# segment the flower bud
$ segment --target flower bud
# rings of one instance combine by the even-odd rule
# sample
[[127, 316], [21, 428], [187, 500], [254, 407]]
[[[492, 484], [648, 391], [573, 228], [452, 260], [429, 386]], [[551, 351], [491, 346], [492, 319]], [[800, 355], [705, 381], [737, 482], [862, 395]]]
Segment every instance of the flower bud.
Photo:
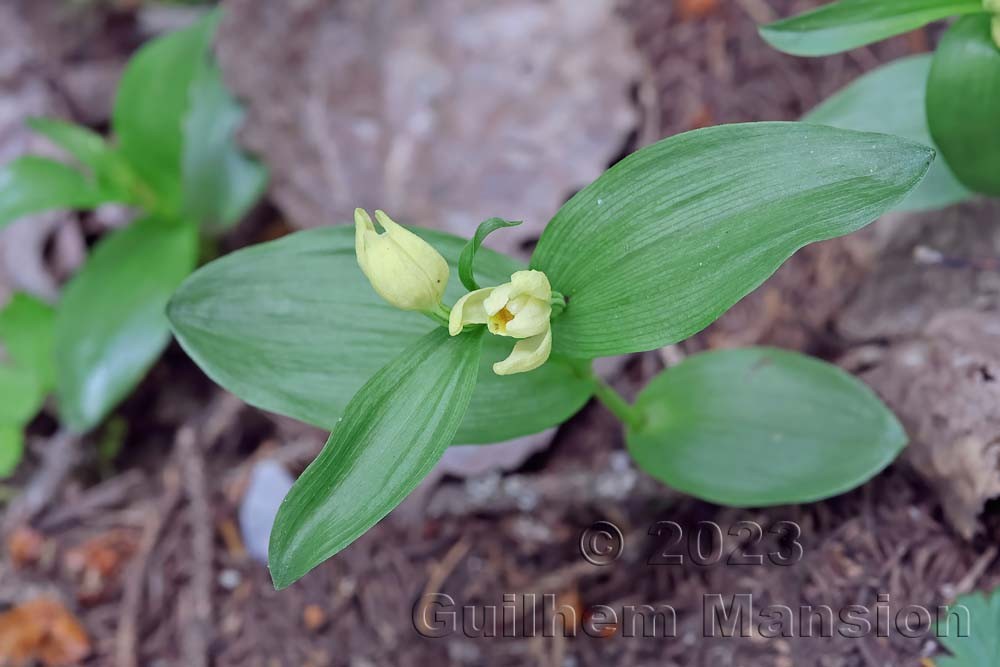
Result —
[[378, 223], [385, 231], [380, 234], [366, 211], [360, 208], [355, 210], [356, 242], [356, 252], [359, 265], [374, 289], [386, 301], [401, 310], [431, 312], [438, 311], [449, 277], [449, 267], [445, 259], [428, 243], [392, 220], [383, 211], [376, 211], [375, 216]]

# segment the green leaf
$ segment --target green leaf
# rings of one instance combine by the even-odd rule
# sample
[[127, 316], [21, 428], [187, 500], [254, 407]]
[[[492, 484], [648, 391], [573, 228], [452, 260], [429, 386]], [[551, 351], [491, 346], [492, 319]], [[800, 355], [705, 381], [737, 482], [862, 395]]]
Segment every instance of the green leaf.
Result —
[[[937, 667], [994, 667], [1000, 663], [1000, 588], [988, 595], [981, 592], [959, 597], [950, 608], [955, 613], [938, 620], [935, 637], [953, 655], [934, 658]], [[968, 610], [968, 624], [960, 625], [963, 608]]]
[[53, 338], [55, 311], [50, 305], [30, 295], [23, 293], [16, 293], [0, 313], [0, 340], [9, 358], [15, 365], [33, 372], [46, 393], [54, 387], [55, 381], [54, 350]]
[[92, 173], [100, 189], [116, 196], [116, 201], [142, 206], [150, 205], [150, 194], [144, 191], [135, 174], [126, 160], [98, 134], [89, 129], [76, 124], [56, 119], [42, 118], [31, 118], [27, 122], [30, 128], [70, 154], [78, 163]]
[[87, 262], [65, 288], [56, 314], [55, 329], [55, 354], [57, 370], [57, 391], [62, 419], [71, 429], [81, 432], [94, 427], [138, 383], [169, 341], [170, 333], [164, 310], [170, 295], [193, 268], [197, 257], [197, 229], [191, 224], [179, 224], [146, 218], [108, 236], [97, 245]]
[[0, 365], [0, 424], [12, 424], [19, 425], [26, 424], [36, 415], [42, 404], [45, 394], [40, 384], [38, 376], [29, 369], [10, 365]]
[[[898, 60], [867, 73], [825, 101], [804, 117], [803, 121], [861, 131], [893, 134], [934, 148], [925, 112], [927, 81], [931, 66], [932, 54], [923, 54]], [[942, 157], [938, 154], [924, 180], [897, 206], [897, 210], [911, 211], [941, 208], [973, 197], [972, 193], [959, 182]]]
[[481, 288], [474, 277], [474, 263], [476, 254], [489, 234], [499, 229], [519, 226], [523, 221], [508, 221], [494, 217], [480, 223], [473, 238], [466, 244], [461, 253], [458, 266], [460, 281], [470, 292]]
[[0, 228], [23, 216], [55, 209], [91, 209], [108, 202], [118, 201], [117, 194], [103, 190], [78, 170], [61, 162], [34, 156], [23, 156], [0, 168]]
[[892, 461], [906, 444], [906, 436], [898, 421], [867, 386], [837, 367], [794, 353], [764, 347], [701, 353], [658, 375], [641, 393], [635, 403], [644, 425], [627, 433], [627, 447], [639, 466], [672, 488], [705, 500], [730, 506], [764, 506], [809, 502], [846, 492], [868, 480]]
[[19, 426], [13, 425], [0, 425], [0, 478], [7, 477], [12, 474], [23, 457], [24, 443], [23, 429]]
[[967, 187], [985, 194], [1000, 196], [1000, 48], [992, 40], [990, 15], [982, 14], [961, 19], [952, 26], [943, 37], [935, 54], [928, 84], [927, 113], [931, 132], [949, 166]]
[[[209, 377], [250, 404], [332, 430], [352, 395], [375, 373], [415, 339], [436, 326], [422, 315], [396, 310], [374, 294], [356, 263], [353, 227], [336, 226], [295, 233], [280, 240], [240, 250], [202, 267], [183, 284], [171, 300], [168, 313], [177, 339]], [[507, 356], [515, 341], [489, 335], [485, 345], [479, 382], [467, 415], [456, 437], [456, 443], [491, 443], [533, 433], [562, 422], [577, 411], [591, 395], [591, 385], [577, 367], [581, 364], [556, 357], [531, 373], [503, 377], [493, 374], [491, 364]], [[525, 267], [485, 247], [476, 256], [477, 280], [483, 285], [506, 283], [512, 273]], [[446, 234], [412, 228], [430, 243], [455, 267], [466, 240]], [[453, 302], [465, 292], [462, 286], [452, 278], [445, 299]]]
[[242, 124], [244, 116], [242, 108], [225, 87], [219, 67], [214, 62], [206, 61], [201, 67], [191, 90], [191, 106], [184, 125], [183, 181], [185, 210], [190, 217], [209, 227], [226, 227], [238, 221], [258, 199], [266, 186], [267, 172], [263, 166], [243, 153], [235, 139], [235, 134]]
[[917, 29], [932, 22], [958, 15], [983, 12], [982, 0], [841, 0], [802, 14], [760, 28], [761, 36], [774, 48], [790, 54], [802, 56], [825, 56], [849, 50]]
[[553, 351], [580, 359], [655, 349], [684, 339], [704, 328], [762, 282], [802, 245], [855, 232], [898, 203], [922, 179], [935, 155], [933, 149], [894, 137], [799, 123], [758, 123], [712, 127], [668, 138], [625, 158], [564, 205], [542, 234], [530, 265], [547, 273], [553, 288], [567, 297], [567, 308], [553, 323]]
[[452, 337], [444, 329], [438, 328], [419, 339], [372, 377], [354, 396], [318, 458], [302, 474], [280, 506], [270, 538], [269, 567], [276, 589], [284, 588], [358, 538], [396, 507], [432, 469], [454, 438], [474, 390], [484, 329]]
[[184, 143], [183, 126], [189, 110], [192, 86], [208, 54], [208, 49], [218, 21], [218, 13], [214, 12], [193, 26], [158, 38], [143, 46], [129, 62], [122, 76], [114, 106], [112, 124], [121, 152], [137, 173], [159, 196], [166, 210], [179, 211], [182, 201], [182, 154]]

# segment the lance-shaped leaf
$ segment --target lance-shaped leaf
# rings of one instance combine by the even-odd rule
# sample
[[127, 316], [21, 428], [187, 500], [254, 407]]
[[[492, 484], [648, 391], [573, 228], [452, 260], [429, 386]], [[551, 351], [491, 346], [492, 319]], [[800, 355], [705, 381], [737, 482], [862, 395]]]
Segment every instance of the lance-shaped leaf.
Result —
[[[925, 111], [927, 81], [931, 66], [932, 54], [923, 54], [898, 60], [869, 72], [829, 98], [806, 115], [803, 121], [861, 131], [893, 134], [934, 148]], [[897, 206], [897, 210], [911, 211], [941, 208], [973, 197], [972, 193], [959, 182], [939, 152], [923, 181]]]
[[824, 56], [849, 50], [916, 29], [935, 21], [958, 15], [983, 12], [982, 0], [841, 0], [808, 12], [764, 26], [760, 30], [762, 37], [776, 49], [798, 56]]
[[24, 156], [0, 167], [0, 228], [24, 216], [54, 209], [91, 209], [105, 203], [119, 200], [118, 194], [102, 189], [90, 178], [71, 166], [54, 160], [33, 156]]
[[701, 330], [765, 280], [802, 245], [855, 232], [898, 203], [921, 181], [935, 155], [932, 149], [900, 138], [800, 123], [759, 123], [713, 127], [668, 138], [625, 158], [563, 206], [542, 234], [530, 265], [546, 272], [553, 287], [567, 297], [567, 309], [554, 322], [553, 352], [587, 359], [653, 349], [685, 339]]
[[429, 472], [453, 440], [471, 398], [475, 384], [484, 329], [452, 337], [442, 328], [436, 328], [402, 351], [399, 356], [374, 375], [351, 400], [319, 457], [304, 471], [282, 503], [272, 529], [269, 551], [269, 566], [275, 587], [281, 590], [358, 538], [399, 504]]
[[208, 54], [208, 48], [219, 18], [218, 13], [214, 12], [193, 26], [161, 37], [145, 45], [129, 62], [122, 76], [113, 111], [113, 128], [121, 153], [145, 182], [155, 191], [166, 209], [177, 211], [182, 201], [182, 155], [184, 144], [183, 126], [190, 107], [192, 86]]
[[643, 425], [626, 433], [628, 449], [641, 468], [671, 487], [705, 500], [731, 506], [764, 506], [814, 501], [847, 491], [870, 479], [892, 461], [906, 444], [906, 435], [895, 417], [866, 385], [835, 366], [796, 353], [764, 348], [703, 352], [658, 375], [641, 393], [635, 402]]
[[932, 134], [948, 164], [963, 183], [975, 191], [1000, 197], [1000, 47], [992, 40], [990, 15], [983, 14], [963, 18], [954, 24], [943, 37], [935, 54], [928, 84], [927, 99], [927, 113]]
[[152, 219], [143, 219], [108, 236], [99, 243], [84, 266], [66, 287], [56, 313], [55, 330], [55, 354], [57, 373], [57, 392], [62, 420], [75, 431], [86, 431], [99, 423], [116, 404], [133, 389], [159, 355], [170, 339], [169, 327], [164, 310], [170, 295], [193, 268], [197, 257], [197, 231], [194, 226]]
[[[170, 302], [169, 315], [175, 334], [186, 351], [214, 381], [253, 405], [332, 430], [349, 400], [365, 381], [415, 339], [434, 328], [434, 323], [420, 314], [400, 311], [385, 303], [374, 292], [356, 263], [353, 227], [339, 226], [299, 232], [279, 240], [238, 251], [202, 267], [181, 286]], [[482, 371], [470, 409], [456, 436], [456, 443], [492, 443], [532, 433], [562, 422], [581, 407], [592, 393], [585, 374], [576, 369], [583, 363], [554, 358], [531, 373], [500, 377], [492, 372], [491, 364], [506, 357], [515, 341], [488, 335], [483, 355]], [[506, 282], [522, 265], [485, 247], [475, 255], [477, 282], [490, 286]], [[465, 240], [444, 233], [414, 229], [448, 259], [453, 274], [444, 299], [451, 304], [465, 292], [454, 274]]]

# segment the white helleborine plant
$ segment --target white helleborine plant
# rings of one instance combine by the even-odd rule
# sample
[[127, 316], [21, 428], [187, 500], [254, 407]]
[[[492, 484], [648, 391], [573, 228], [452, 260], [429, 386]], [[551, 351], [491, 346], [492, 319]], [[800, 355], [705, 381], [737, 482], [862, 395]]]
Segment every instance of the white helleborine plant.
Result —
[[381, 210], [375, 212], [375, 218], [385, 231], [380, 234], [366, 211], [360, 208], [355, 210], [355, 240], [357, 260], [363, 272], [375, 290], [385, 301], [402, 310], [430, 313], [443, 313], [442, 299], [449, 277], [449, 267], [445, 258], [427, 242], [395, 222]]
[[449, 277], [448, 262], [427, 242], [395, 222], [382, 211], [376, 211], [375, 218], [386, 232], [380, 234], [366, 211], [360, 208], [355, 210], [355, 239], [357, 259], [360, 267], [377, 293], [390, 304], [403, 310], [424, 312], [435, 318], [447, 319], [451, 336], [459, 335], [466, 325], [486, 325], [491, 334], [518, 339], [508, 357], [492, 366], [497, 375], [509, 375], [533, 370], [544, 364], [550, 354], [552, 345], [551, 322], [553, 293], [547, 277], [541, 270], [516, 271], [509, 282], [496, 287], [474, 290], [461, 297], [449, 314], [441, 302]]
[[547, 277], [543, 272], [535, 270], [516, 271], [511, 277], [511, 281], [497, 287], [475, 290], [460, 298], [451, 311], [449, 322], [449, 333], [453, 336], [460, 334], [466, 324], [486, 324], [491, 334], [519, 339], [508, 358], [493, 364], [493, 371], [499, 375], [507, 375], [529, 371], [539, 367], [547, 360], [551, 351], [552, 339], [550, 319], [552, 311], [552, 290]]

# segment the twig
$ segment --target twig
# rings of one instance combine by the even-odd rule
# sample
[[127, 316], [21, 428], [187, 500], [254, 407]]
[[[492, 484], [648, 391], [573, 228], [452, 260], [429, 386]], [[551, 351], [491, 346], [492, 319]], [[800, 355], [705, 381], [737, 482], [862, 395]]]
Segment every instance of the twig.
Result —
[[[469, 542], [463, 537], [452, 546], [440, 563], [434, 566], [420, 600], [421, 607], [419, 614], [414, 615], [414, 622], [424, 623], [427, 617], [427, 608], [431, 601], [431, 596], [436, 595], [447, 578], [465, 555], [471, 546]], [[418, 628], [418, 632], [429, 632], [434, 629], [426, 626]]]
[[80, 436], [61, 429], [50, 438], [42, 449], [42, 459], [40, 468], [21, 493], [12, 503], [8, 509], [3, 524], [5, 534], [30, 521], [46, 507], [59, 490], [63, 482], [79, 459], [79, 448]]
[[204, 465], [204, 453], [222, 434], [243, 406], [241, 401], [230, 394], [220, 393], [202, 412], [187, 420], [177, 431], [171, 464], [165, 476], [166, 489], [142, 536], [139, 552], [133, 563], [125, 583], [121, 615], [116, 642], [116, 667], [138, 667], [137, 641], [144, 585], [151, 556], [169, 518], [184, 496], [187, 500], [192, 532], [191, 563], [193, 570], [188, 587], [180, 596], [182, 608], [185, 612], [182, 630], [184, 662], [191, 667], [208, 666], [209, 633], [212, 627], [213, 534]]
[[169, 471], [166, 475], [166, 490], [157, 506], [151, 510], [141, 538], [137, 554], [130, 566], [125, 580], [121, 606], [120, 619], [117, 630], [115, 655], [117, 667], [137, 667], [138, 663], [136, 650], [143, 590], [146, 572], [151, 556], [158, 541], [163, 528], [181, 500], [180, 483], [175, 471]]
[[195, 429], [191, 426], [183, 426], [177, 434], [177, 452], [183, 475], [183, 485], [188, 504], [188, 514], [191, 531], [191, 563], [192, 572], [186, 595], [189, 608], [184, 615], [182, 628], [184, 663], [190, 667], [207, 667], [209, 635], [213, 613], [211, 592], [212, 584], [213, 541], [210, 507], [207, 498], [203, 456]]

